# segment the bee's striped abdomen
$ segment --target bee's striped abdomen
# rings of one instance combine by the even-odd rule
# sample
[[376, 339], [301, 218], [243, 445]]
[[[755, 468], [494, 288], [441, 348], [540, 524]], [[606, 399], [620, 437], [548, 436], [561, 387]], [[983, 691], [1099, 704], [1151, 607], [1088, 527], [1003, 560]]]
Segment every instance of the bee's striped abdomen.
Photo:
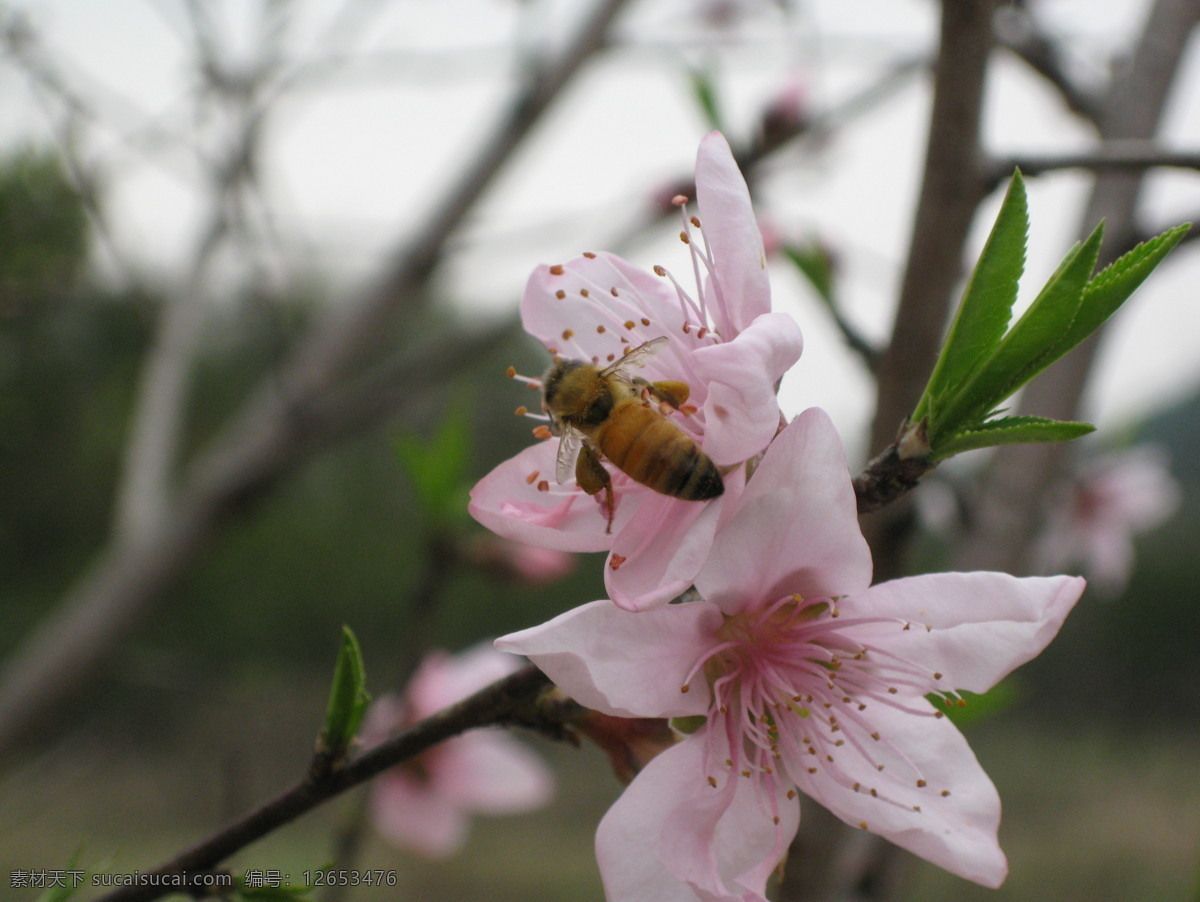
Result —
[[595, 432], [594, 439], [600, 450], [609, 461], [633, 479], [661, 493], [685, 500], [704, 500], [719, 496], [724, 488], [721, 475], [711, 460], [686, 433], [655, 410], [631, 399], [617, 406], [605, 424]]

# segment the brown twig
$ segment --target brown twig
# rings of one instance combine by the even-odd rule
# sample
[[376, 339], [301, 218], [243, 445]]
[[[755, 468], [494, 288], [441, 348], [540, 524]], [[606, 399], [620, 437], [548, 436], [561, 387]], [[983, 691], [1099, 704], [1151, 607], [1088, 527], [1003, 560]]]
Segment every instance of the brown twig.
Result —
[[[902, 460], [893, 445], [897, 430], [915, 407], [938, 352], [954, 292], [961, 277], [966, 237], [984, 191], [980, 136], [983, 89], [993, 42], [994, 0], [942, 0], [940, 35], [922, 185], [891, 339], [875, 369], [878, 385], [870, 448], [886, 448], [855, 482], [861, 511], [900, 497], [919, 479], [921, 465]], [[901, 861], [890, 848], [879, 848], [871, 866], [846, 867], [836, 852], [859, 840], [848, 827], [804, 819], [793, 845], [792, 859], [780, 888], [780, 899], [792, 902], [850, 896], [862, 881], [886, 885]], [[910, 505], [897, 504], [863, 522], [872, 549], [877, 580], [899, 575], [912, 515]], [[872, 846], [883, 843], [872, 837]]]
[[[184, 874], [198, 878], [209, 873], [231, 855], [260, 838], [303, 815], [324, 802], [447, 739], [473, 728], [517, 723], [559, 736], [564, 728], [556, 705], [539, 710], [536, 698], [551, 684], [534, 666], [527, 666], [428, 718], [341, 766], [319, 775], [309, 775], [268, 802], [198, 844], [143, 874], [147, 877]], [[148, 902], [184, 888], [141, 884], [123, 887], [101, 897], [97, 902]], [[195, 887], [198, 891], [207, 884], [197, 880]]]
[[[339, 767], [314, 767], [300, 782], [203, 841], [145, 873], [149, 875], [193, 875], [198, 889], [205, 884], [198, 878], [209, 873], [232, 854], [331, 799], [443, 741], [468, 730], [497, 725], [519, 726], [545, 733], [558, 740], [572, 737], [568, 724], [584, 709], [566, 699], [538, 699], [542, 692], [553, 684], [532, 664], [488, 686], [464, 700], [424, 720]], [[877, 509], [912, 488], [928, 466], [900, 459], [892, 448], [870, 464], [854, 481], [860, 511]], [[148, 902], [171, 891], [159, 886], [140, 885], [124, 887], [102, 897], [98, 902]]]
[[997, 18], [997, 44], [1012, 52], [1056, 89], [1067, 108], [1093, 123], [1097, 122], [1101, 114], [1102, 97], [1098, 93], [1079, 84], [1069, 73], [1064, 63], [1060, 44], [1044, 33], [1023, 3], [1006, 6], [1003, 16]]
[[1180, 168], [1200, 170], [1200, 151], [1184, 151], [1168, 149], [1151, 140], [1110, 140], [1092, 150], [1076, 153], [1037, 156], [1023, 155], [993, 161], [988, 164], [985, 179], [989, 191], [1008, 181], [1016, 167], [1025, 175], [1034, 176], [1062, 169], [1083, 169], [1095, 171], [1112, 170], [1143, 170], [1153, 168]]

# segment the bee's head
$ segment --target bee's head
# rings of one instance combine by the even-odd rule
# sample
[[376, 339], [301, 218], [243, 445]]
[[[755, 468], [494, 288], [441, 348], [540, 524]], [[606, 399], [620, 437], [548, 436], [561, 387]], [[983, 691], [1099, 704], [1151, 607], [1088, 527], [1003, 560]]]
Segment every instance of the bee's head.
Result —
[[555, 399], [558, 395], [566, 375], [588, 365], [582, 361], [559, 358], [555, 359], [542, 377], [542, 398], [544, 409], [553, 415], [555, 411]]

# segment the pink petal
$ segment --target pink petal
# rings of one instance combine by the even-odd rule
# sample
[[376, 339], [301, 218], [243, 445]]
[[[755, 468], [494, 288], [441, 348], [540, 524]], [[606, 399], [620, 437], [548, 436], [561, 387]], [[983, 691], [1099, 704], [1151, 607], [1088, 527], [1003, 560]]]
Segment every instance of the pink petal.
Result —
[[761, 232], [755, 218], [748, 189], [725, 138], [718, 132], [712, 132], [703, 139], [699, 147], [695, 171], [698, 203], [704, 241], [714, 261], [720, 300], [716, 306], [720, 315], [715, 317], [718, 330], [727, 340], [746, 328], [757, 317], [771, 309], [769, 280]]
[[927, 689], [986, 691], [1011, 671], [1040, 653], [1056, 634], [1083, 591], [1086, 582], [1078, 577], [1036, 577], [1020, 578], [1000, 573], [977, 572], [928, 574], [885, 582], [841, 603], [843, 615], [897, 618], [914, 624], [908, 631], [890, 624], [879, 624], [855, 630], [856, 641], [871, 641], [943, 677]]
[[661, 366], [676, 375], [662, 376], [653, 365], [647, 368], [647, 378], [685, 378], [673, 356], [697, 345], [695, 334], [682, 332], [683, 314], [671, 283], [633, 266], [616, 255], [603, 253], [577, 257], [557, 267], [540, 266], [530, 275], [520, 307], [524, 328], [558, 356], [604, 364], [616, 361], [626, 349], [667, 334], [672, 338], [671, 346], [659, 355]]
[[733, 465], [757, 455], [769, 444], [779, 427], [780, 414], [775, 392], [775, 384], [799, 358], [803, 344], [800, 330], [791, 317], [782, 313], [768, 313], [758, 318], [732, 341], [700, 348], [694, 353], [695, 364], [709, 391], [702, 407], [705, 420], [704, 450], [719, 466]]
[[553, 797], [554, 783], [553, 776], [537, 755], [516, 740], [499, 730], [482, 730], [468, 733], [447, 742], [439, 750], [433, 775], [448, 803], [463, 810], [491, 814], [500, 814], [526, 811], [545, 805]]
[[[596, 500], [571, 486], [560, 486], [555, 480], [557, 441], [538, 442], [497, 466], [472, 489], [468, 510], [477, 521], [503, 537], [541, 547], [575, 552], [607, 550], [611, 544], [611, 536], [605, 534], [607, 521]], [[614, 527], [631, 517], [636, 507], [636, 502], [618, 506]], [[538, 491], [538, 483], [545, 481], [549, 487], [549, 491]], [[530, 474], [536, 474], [533, 482], [529, 481]]]
[[482, 688], [514, 671], [522, 664], [518, 658], [497, 652], [490, 643], [482, 643], [452, 656], [442, 652], [433, 652], [426, 656], [406, 687], [404, 695], [411, 708], [410, 721], [421, 719], [465, 698]]
[[[862, 713], [881, 740], [867, 736], [868, 730], [850, 720], [838, 719], [848, 741], [831, 765], [820, 767], [816, 775], [808, 774], [808, 761], [789, 762], [789, 772], [802, 790], [849, 824], [866, 828], [955, 874], [989, 887], [999, 887], [1007, 873], [1007, 863], [996, 838], [1001, 813], [999, 796], [965, 740], [949, 720], [933, 718], [933, 706], [921, 696], [904, 697], [903, 704], [926, 715], [910, 714], [875, 701]], [[869, 748], [870, 761], [852, 750], [856, 744]], [[834, 765], [845, 775], [841, 781], [830, 775]], [[874, 764], [884, 764], [882, 772]]]
[[711, 636], [721, 622], [720, 612], [706, 603], [673, 605], [639, 613], [624, 611], [604, 599], [575, 608], [546, 623], [495, 640], [497, 649], [528, 656], [556, 685], [582, 705], [619, 717], [673, 717], [706, 713], [709, 700], [706, 692], [680, 692], [698, 658], [711, 643]]
[[468, 831], [468, 818], [462, 811], [450, 804], [442, 796], [403, 772], [388, 772], [373, 781], [369, 805], [370, 820], [377, 830], [391, 843], [431, 858], [442, 859], [449, 858], [462, 848]]
[[1086, 546], [1086, 552], [1082, 556], [1082, 562], [1092, 586], [1111, 595], [1119, 592], [1127, 583], [1132, 571], [1135, 559], [1135, 548], [1131, 532], [1123, 524], [1114, 528], [1098, 524], [1094, 526], [1082, 536]]
[[778, 809], [780, 824], [774, 824], [769, 808], [764, 808], [754, 782], [735, 777], [727, 787], [717, 791], [708, 784], [703, 734], [695, 734], [652, 760], [603, 818], [597, 834], [597, 855], [608, 898], [638, 900], [764, 900], [765, 884], [798, 826], [799, 810], [795, 802], [784, 802]]
[[[631, 611], [643, 610], [667, 603], [690, 587], [711, 546], [723, 506], [730, 500], [723, 495], [709, 502], [685, 501], [650, 492], [640, 503], [637, 516], [620, 529], [614, 537], [611, 554], [604, 569], [606, 587], [612, 600], [619, 606]], [[727, 492], [733, 493], [733, 486], [727, 484]]]
[[735, 515], [718, 530], [709, 558], [694, 582], [703, 597], [733, 614], [749, 603], [768, 604], [793, 592], [814, 600], [863, 591], [870, 584], [871, 555], [858, 526], [855, 498], [841, 441], [826, 413], [815, 408], [806, 411], [775, 438], [741, 497]]

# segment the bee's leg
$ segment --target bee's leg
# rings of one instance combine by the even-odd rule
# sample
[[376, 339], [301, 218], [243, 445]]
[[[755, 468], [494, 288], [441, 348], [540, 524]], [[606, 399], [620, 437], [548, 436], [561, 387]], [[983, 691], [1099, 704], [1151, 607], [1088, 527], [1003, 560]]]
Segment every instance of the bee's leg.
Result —
[[607, 518], [606, 534], [610, 534], [614, 515], [614, 500], [611, 484], [611, 477], [601, 462], [598, 455], [591, 446], [585, 443], [581, 449], [576, 462], [576, 482], [588, 495], [597, 495], [602, 489], [605, 493], [604, 506]]
[[648, 389], [651, 395], [658, 400], [667, 404], [676, 409], [681, 409], [690, 396], [690, 387], [686, 382], [670, 380], [649, 383]]

